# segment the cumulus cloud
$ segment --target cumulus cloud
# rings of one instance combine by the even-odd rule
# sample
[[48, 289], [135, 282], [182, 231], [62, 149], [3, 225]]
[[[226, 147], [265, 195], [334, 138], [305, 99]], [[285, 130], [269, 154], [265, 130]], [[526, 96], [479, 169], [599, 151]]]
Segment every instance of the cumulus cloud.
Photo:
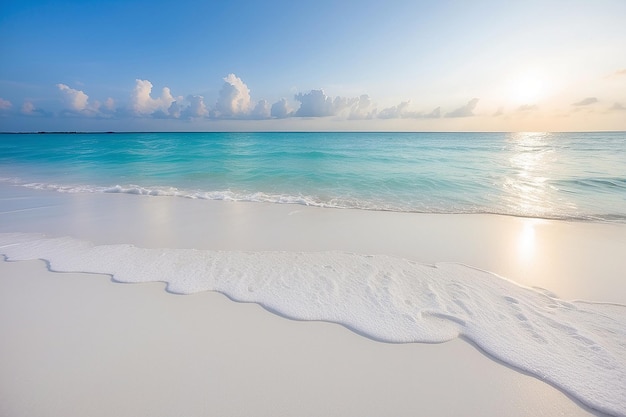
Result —
[[351, 108], [349, 115], [349, 119], [371, 119], [376, 116], [376, 109], [372, 108], [372, 102], [368, 94], [362, 94], [359, 98], [355, 100]]
[[132, 110], [138, 115], [150, 115], [157, 112], [168, 116], [170, 107], [175, 100], [168, 87], [164, 87], [162, 90], [161, 96], [157, 98], [152, 98], [151, 94], [153, 86], [151, 82], [147, 80], [136, 79], [135, 87], [131, 95], [131, 102]]
[[407, 119], [424, 119], [441, 118], [441, 108], [437, 107], [428, 113], [414, 111], [409, 109], [411, 104], [410, 100], [406, 100], [395, 106], [385, 108], [376, 114], [376, 117], [382, 119], [394, 119], [398, 118]]
[[47, 112], [40, 108], [38, 108], [30, 101], [25, 101], [22, 105], [20, 111], [23, 115], [32, 116], [42, 116], [47, 114]]
[[[472, 117], [479, 99], [475, 97], [465, 105], [444, 115], [439, 106], [428, 112], [414, 111], [410, 99], [380, 110], [372, 101], [369, 95], [365, 94], [355, 97], [329, 96], [321, 89], [312, 90], [294, 94], [292, 101], [282, 98], [272, 104], [264, 99], [252, 101], [250, 89], [242, 79], [232, 73], [225, 76], [214, 106], [209, 107], [202, 95], [189, 95], [185, 98], [174, 95], [169, 88], [165, 87], [158, 93], [153, 92], [153, 85], [149, 80], [136, 79], [128, 103], [118, 103], [110, 97], [101, 102], [91, 99], [85, 92], [63, 84], [56, 84], [65, 104], [65, 109], [61, 114], [79, 114], [105, 118], [116, 117], [140, 117], [194, 119], [254, 119], [259, 120], [273, 118], [305, 117], [310, 118], [335, 117], [352, 120], [383, 119], [434, 119], [444, 117]], [[35, 108], [31, 102], [25, 102], [21, 110], [23, 114], [44, 114], [43, 110]], [[5, 110], [11, 107], [11, 102], [0, 98], [0, 110]], [[519, 111], [531, 111], [536, 106], [522, 106]]]
[[423, 116], [425, 118], [440, 118], [441, 116], [441, 109], [442, 108], [438, 107], [434, 109], [429, 113]]
[[294, 115], [300, 117], [320, 117], [337, 116], [346, 113], [352, 118], [366, 118], [371, 115], [366, 112], [372, 102], [366, 94], [359, 97], [344, 97], [338, 96], [334, 98], [328, 96], [321, 90], [312, 90], [307, 93], [299, 93], [294, 96], [295, 100], [300, 102], [300, 106], [296, 111]]
[[283, 98], [271, 105], [270, 116], [274, 118], [285, 118], [289, 117], [293, 115], [293, 111], [289, 106], [286, 99]]
[[517, 111], [520, 112], [529, 112], [538, 110], [538, 106], [536, 105], [523, 105], [519, 107], [518, 107]]
[[428, 118], [441, 118], [441, 110], [439, 106], [428, 113], [417, 112], [410, 109], [411, 101], [402, 102], [395, 106], [388, 107], [379, 111], [372, 103], [371, 98], [366, 94], [356, 97], [344, 97], [338, 96], [334, 98], [326, 95], [323, 90], [312, 90], [307, 93], [299, 93], [294, 96], [295, 100], [300, 102], [300, 106], [295, 112], [290, 110], [284, 98], [272, 105], [271, 117], [280, 118], [295, 116], [300, 117], [319, 117], [340, 116], [353, 120], [378, 119], [411, 118], [415, 119]]
[[333, 111], [336, 116], [341, 113], [347, 109], [352, 109], [359, 101], [360, 103], [360, 98], [351, 98], [337, 96], [333, 101]]
[[115, 100], [110, 97], [106, 99], [104, 103], [104, 108], [110, 111], [114, 111], [116, 107], [115, 104]]
[[180, 118], [184, 109], [181, 106], [178, 102], [179, 101], [173, 101], [169, 108], [168, 107], [167, 112], [159, 111], [155, 112], [152, 116], [159, 118]]
[[34, 113], [35, 109], [35, 107], [33, 103], [29, 101], [25, 101], [27, 102], [24, 102], [21, 108], [21, 112], [24, 114], [29, 115]]
[[478, 98], [474, 98], [465, 105], [451, 112], [447, 113], [445, 117], [453, 118], [460, 117], [470, 117], [475, 116], [473, 112], [479, 100]]
[[404, 118], [408, 118], [413, 117], [413, 113], [408, 111], [408, 108], [410, 104], [410, 101], [404, 101], [396, 106], [385, 108], [378, 113], [378, 118], [383, 119]]
[[223, 117], [230, 118], [243, 117], [249, 113], [251, 105], [250, 91], [247, 85], [239, 78], [235, 74], [230, 74], [223, 79], [224, 83], [219, 93], [219, 97], [215, 106], [215, 117]]
[[77, 112], [81, 112], [88, 110], [89, 100], [89, 96], [82, 91], [71, 88], [64, 84], [56, 84], [57, 88], [61, 91], [64, 101], [69, 110]]
[[115, 103], [113, 99], [109, 97], [103, 104], [97, 100], [90, 100], [89, 96], [83, 91], [72, 88], [64, 84], [56, 84], [57, 87], [61, 94], [65, 107], [61, 114], [80, 115], [94, 117], [111, 117], [115, 112]]
[[615, 102], [611, 108], [609, 109], [611, 110], [618, 111], [622, 111], [626, 110], [626, 106], [625, 106], [618, 102]]
[[260, 100], [256, 105], [252, 111], [251, 113], [251, 117], [255, 119], [265, 119], [270, 118], [271, 111], [271, 107], [268, 101], [266, 100]]
[[587, 106], [598, 102], [598, 99], [595, 97], [587, 97], [577, 102], [571, 104], [574, 106]]
[[322, 90], [312, 90], [308, 93], [302, 93], [296, 94], [294, 98], [301, 103], [295, 115], [301, 117], [325, 117], [335, 115], [332, 98], [327, 96]]
[[[180, 114], [183, 118], [200, 118], [205, 117], [209, 114], [209, 110], [204, 102], [204, 97], [199, 95], [191, 95], [186, 98], [189, 104]], [[172, 105], [178, 105], [175, 101]], [[172, 109], [169, 113], [173, 114]]]
[[12, 109], [12, 103], [9, 101], [2, 98], [0, 98], [0, 110], [9, 110], [11, 107]]

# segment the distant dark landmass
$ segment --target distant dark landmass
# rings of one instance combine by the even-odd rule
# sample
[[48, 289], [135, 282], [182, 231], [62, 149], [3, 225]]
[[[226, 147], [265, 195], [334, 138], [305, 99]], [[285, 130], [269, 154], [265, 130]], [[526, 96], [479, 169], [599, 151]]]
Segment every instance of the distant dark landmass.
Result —
[[0, 134], [113, 134], [118, 133], [113, 131], [99, 132], [76, 131], [40, 131], [36, 132], [0, 132]]

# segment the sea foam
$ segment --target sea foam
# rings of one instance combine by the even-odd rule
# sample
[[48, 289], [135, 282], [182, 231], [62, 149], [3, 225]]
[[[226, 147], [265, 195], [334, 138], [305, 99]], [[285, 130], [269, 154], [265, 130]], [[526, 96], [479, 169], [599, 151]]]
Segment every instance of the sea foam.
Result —
[[49, 238], [35, 234], [0, 233], [0, 251], [11, 260], [46, 259], [52, 270], [110, 274], [116, 281], [127, 282], [165, 281], [169, 292], [185, 294], [206, 291], [219, 291], [238, 301], [258, 303], [271, 311], [297, 320], [320, 320], [338, 323], [363, 335], [380, 341], [396, 343], [416, 342], [439, 343], [458, 337], [466, 338], [493, 357], [555, 385], [595, 410], [626, 417], [626, 306], [578, 301], [568, 302], [542, 290], [526, 288], [491, 273], [460, 264], [443, 263], [432, 266], [390, 256], [335, 252], [249, 252], [182, 249], [148, 249], [127, 245], [96, 246], [73, 238]]

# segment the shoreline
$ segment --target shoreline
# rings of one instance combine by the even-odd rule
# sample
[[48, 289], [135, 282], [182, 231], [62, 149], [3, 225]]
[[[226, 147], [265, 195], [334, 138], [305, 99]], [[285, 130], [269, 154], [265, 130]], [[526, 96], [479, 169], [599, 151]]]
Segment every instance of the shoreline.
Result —
[[429, 265], [445, 262], [457, 263], [493, 273], [522, 286], [545, 289], [565, 300], [579, 300], [626, 305], [626, 295], [613, 289], [619, 287], [626, 264], [621, 254], [626, 252], [626, 224], [552, 220], [489, 214], [432, 214], [324, 208], [287, 204], [219, 201], [124, 194], [88, 193], [66, 193], [36, 190], [0, 184], [0, 202], [4, 206], [0, 213], [0, 233], [39, 233], [51, 237], [69, 236], [98, 245], [130, 244], [142, 248], [194, 249], [220, 251], [285, 252], [341, 252], [392, 256]]
[[[626, 305], [625, 297], [618, 289], [626, 261], [618, 256], [626, 247], [626, 225], [539, 220], [496, 215], [425, 215], [412, 213], [331, 210], [305, 206], [237, 203], [120, 194], [66, 194], [0, 186], [1, 215], [0, 233], [45, 233], [49, 237], [72, 236], [99, 245], [131, 244], [146, 249], [174, 248], [232, 252], [233, 251], [274, 254], [276, 252], [326, 253], [329, 251], [389, 256], [433, 266], [446, 261], [490, 271], [525, 288], [540, 287], [557, 294], [562, 300], [589, 300], [595, 302]], [[563, 412], [568, 415], [587, 415], [592, 410], [584, 408], [573, 398], [478, 349], [472, 341], [455, 339], [435, 347], [452, 344], [455, 354], [446, 353], [446, 349], [435, 350], [434, 357], [447, 363], [460, 356], [470, 362], [476, 361], [468, 356], [471, 351], [483, 357], [480, 367], [485, 369], [484, 360], [494, 366], [496, 384], [504, 377], [502, 367], [517, 376], [503, 384], [501, 395], [509, 404], [522, 400], [536, 403], [536, 399], [521, 400], [514, 387], [523, 383], [519, 378], [533, 379], [541, 388], [534, 389], [534, 396], [549, 396], [555, 405], [548, 413], [546, 404], [517, 404], [525, 413], [516, 414], [502, 400], [486, 415], [551, 415]], [[25, 285], [36, 283], [34, 288], [53, 276], [81, 276], [83, 280], [94, 275], [55, 273], [41, 267], [41, 261], [0, 262], [3, 271], [11, 270], [7, 278], [25, 277]], [[11, 330], [15, 340], [4, 347], [9, 350], [16, 349], [25, 335], [13, 328], [9, 319], [25, 314], [23, 306], [9, 303], [2, 324]], [[160, 308], [167, 310], [179, 297], [163, 290], [163, 284], [144, 284], [143, 297], [155, 297], [157, 289], [167, 296]], [[274, 338], [277, 343], [289, 343], [291, 330], [262, 335], [253, 326], [245, 326], [240, 331], [263, 339]], [[442, 399], [450, 392], [440, 387], [432, 399], [433, 415], [445, 415], [449, 410]], [[50, 309], [50, 300], [25, 292], [21, 297], [27, 303]], [[457, 389], [465, 402], [474, 383], [484, 384], [488, 382], [476, 371], [472, 376], [475, 381]], [[101, 308], [93, 316], [106, 321], [110, 311], [102, 304], [107, 290], [93, 300]], [[20, 329], [39, 321], [55, 328], [53, 315], [21, 322]], [[316, 336], [338, 346], [336, 349], [348, 349], [334, 336], [326, 336], [326, 330]], [[76, 285], [53, 280], [67, 295], [79, 291]], [[230, 320], [223, 308], [206, 312], [202, 317], [215, 316]], [[108, 345], [120, 343], [118, 334], [101, 334]], [[335, 324], [324, 324], [341, 328], [368, 343], [379, 343]], [[396, 390], [407, 389], [402, 383], [388, 382], [392, 375], [380, 376]], [[208, 297], [207, 309], [212, 308], [214, 296], [197, 293], [183, 297]], [[358, 385], [358, 377], [342, 375], [347, 385]], [[406, 362], [422, 360], [421, 352], [403, 357]], [[74, 329], [64, 329], [58, 336], [78, 337]], [[253, 415], [270, 414], [270, 408], [253, 407], [250, 410], [261, 410]], [[185, 335], [179, 342], [186, 345], [199, 336]], [[63, 358], [64, 352], [57, 352], [54, 361], [46, 361], [45, 367]], [[300, 394], [299, 401], [309, 400], [315, 393]], [[81, 349], [71, 351], [74, 357], [89, 354]], [[286, 319], [314, 332], [307, 323]], [[54, 382], [41, 375], [39, 382], [45, 385]], [[448, 375], [455, 372], [454, 366], [443, 366]], [[72, 313], [83, 314], [85, 306], [78, 306]], [[197, 352], [190, 359], [202, 360], [205, 357]], [[61, 377], [65, 371], [58, 367], [54, 373]], [[136, 308], [148, 302], [135, 299]], [[166, 330], [176, 338], [175, 326]], [[16, 376], [29, 368], [15, 368]], [[299, 414], [291, 403], [289, 414]], [[120, 325], [114, 319], [106, 327]], [[416, 385], [424, 391], [425, 380]], [[40, 269], [25, 266], [40, 263]], [[241, 355], [255, 356], [253, 350]], [[327, 374], [333, 374], [333, 368], [326, 368]], [[288, 369], [279, 370], [283, 378]], [[397, 415], [408, 410], [399, 408]], [[115, 297], [108, 302], [115, 306]], [[23, 362], [24, 357], [13, 352]]]
[[216, 203], [243, 204], [259, 204], [282, 205], [312, 209], [337, 210], [347, 210], [353, 212], [393, 213], [400, 214], [426, 216], [489, 216], [510, 217], [538, 221], [601, 224], [611, 224], [626, 225], [626, 217], [622, 214], [613, 213], [599, 214], [555, 214], [549, 215], [535, 214], [525, 214], [513, 211], [448, 211], [444, 210], [424, 211], [408, 208], [397, 204], [387, 206], [365, 201], [360, 204], [317, 200], [314, 196], [302, 195], [288, 195], [259, 192], [234, 192], [230, 190], [204, 191], [166, 186], [142, 186], [133, 184], [99, 185], [62, 185], [51, 183], [32, 182], [23, 180], [12, 179], [5, 173], [4, 177], [0, 178], [0, 191], [10, 187], [23, 188], [27, 190], [38, 191], [58, 192], [66, 194], [102, 194], [109, 195], [118, 194], [147, 197], [178, 198]]

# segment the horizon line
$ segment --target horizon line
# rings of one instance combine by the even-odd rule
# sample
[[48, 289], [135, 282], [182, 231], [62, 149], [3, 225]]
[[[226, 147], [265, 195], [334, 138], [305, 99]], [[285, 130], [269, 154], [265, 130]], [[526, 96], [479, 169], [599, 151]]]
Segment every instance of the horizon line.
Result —
[[9, 134], [31, 134], [35, 135], [40, 134], [138, 134], [153, 133], [157, 134], [172, 133], [197, 134], [216, 133], [430, 133], [526, 133], [626, 133], [626, 130], [584, 130], [562, 131], [547, 131], [539, 130], [535, 131], [531, 130], [510, 131], [498, 130], [488, 131], [476, 130], [456, 131], [452, 130], [448, 131], [417, 131], [401, 130], [397, 131], [383, 130], [293, 130], [261, 131], [245, 130], [185, 131], [170, 130], [172, 131], [144, 131], [138, 130], [136, 131], [0, 131], [0, 135]]

